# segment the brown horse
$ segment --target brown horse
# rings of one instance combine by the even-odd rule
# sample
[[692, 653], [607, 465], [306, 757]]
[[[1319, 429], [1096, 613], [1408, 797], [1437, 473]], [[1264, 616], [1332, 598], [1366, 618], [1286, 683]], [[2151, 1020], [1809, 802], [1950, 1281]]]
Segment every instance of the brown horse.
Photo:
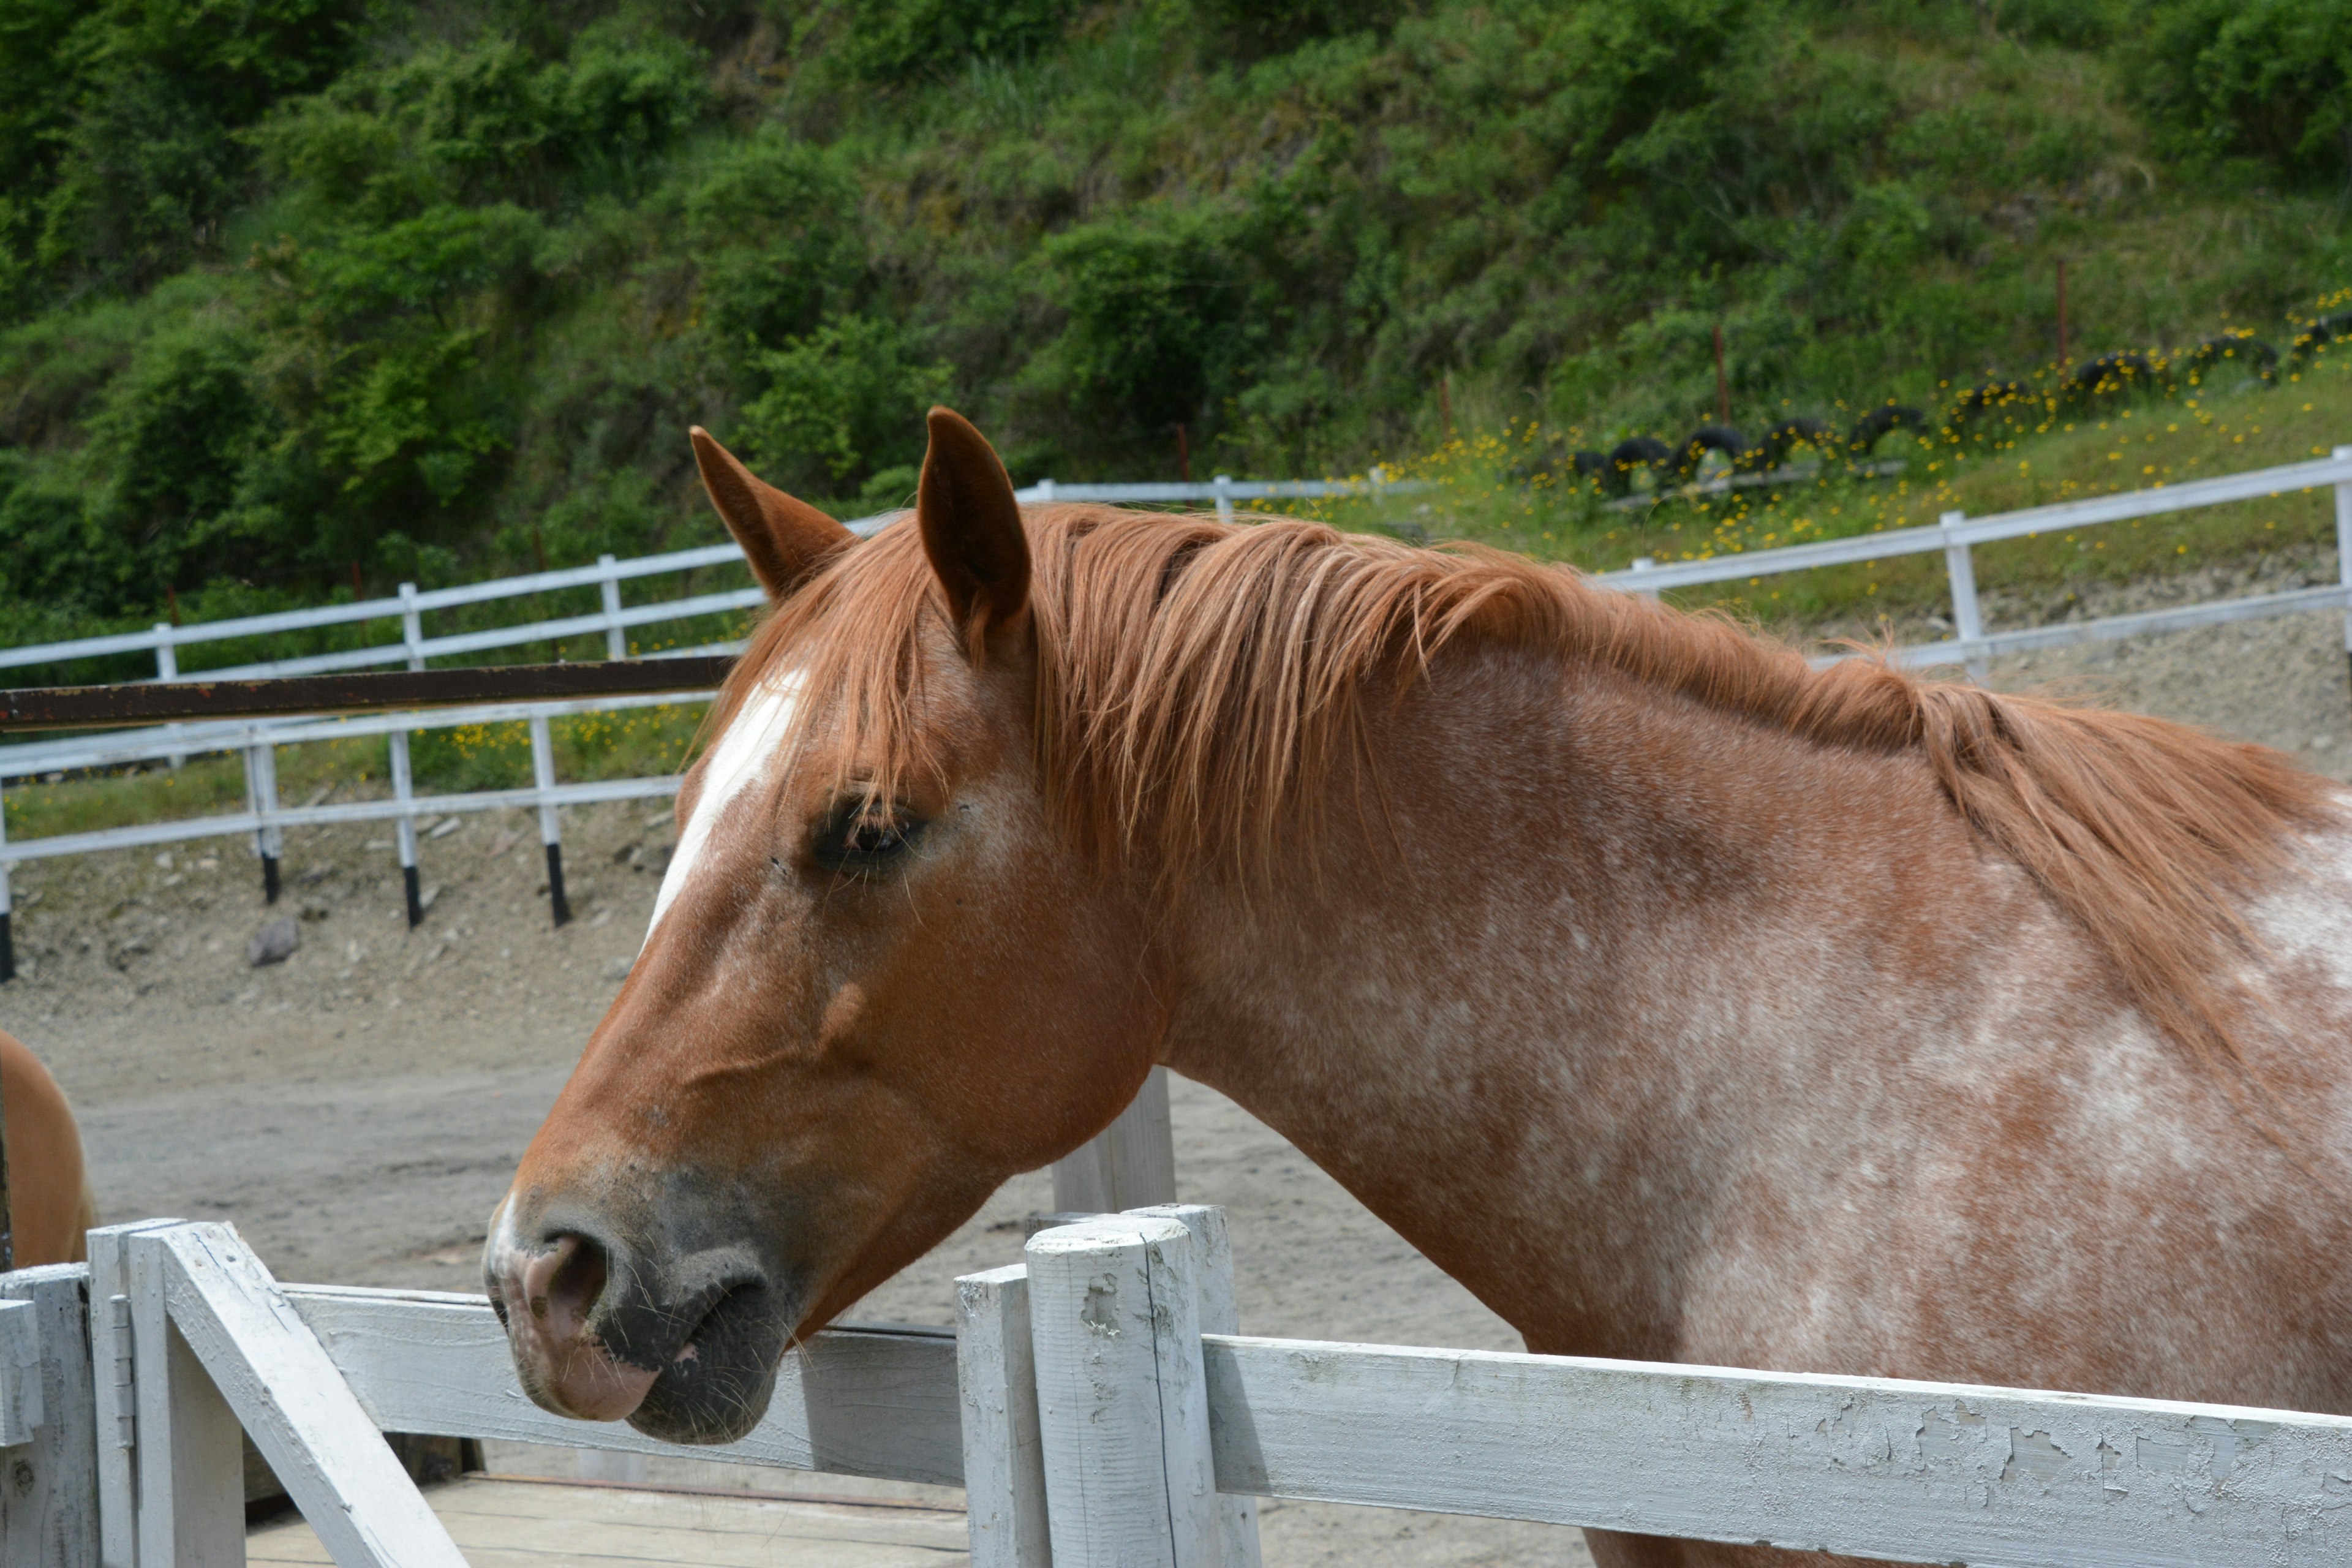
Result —
[[[2337, 792], [2275, 755], [2158, 721], [1918, 681], [1869, 658], [1826, 668], [1724, 622], [1597, 590], [1573, 573], [1484, 551], [1423, 551], [1284, 520], [1244, 526], [1076, 505], [1020, 510], [997, 458], [968, 424], [935, 410], [916, 513], [857, 547], [834, 521], [761, 484], [697, 431], [706, 485], [776, 603], [713, 715], [717, 741], [684, 782], [680, 841], [642, 952], [495, 1215], [485, 1267], [528, 1389], [549, 1408], [689, 1442], [732, 1438], [761, 1415], [783, 1350], [949, 1233], [1007, 1177], [1060, 1156], [1107, 1125], [1158, 1062], [1220, 1089], [1273, 1125], [1546, 1352], [1961, 1381], [2352, 1412], [2352, 847]], [[1754, 1550], [1595, 1534], [1605, 1563], [1745, 1563]]]
[[86, 1233], [97, 1224], [95, 1202], [86, 1179], [83, 1152], [77, 1125], [61, 1089], [42, 1063], [16, 1038], [0, 1030], [0, 1139], [5, 1139], [14, 1262], [16, 1267], [83, 1261], [86, 1257]]

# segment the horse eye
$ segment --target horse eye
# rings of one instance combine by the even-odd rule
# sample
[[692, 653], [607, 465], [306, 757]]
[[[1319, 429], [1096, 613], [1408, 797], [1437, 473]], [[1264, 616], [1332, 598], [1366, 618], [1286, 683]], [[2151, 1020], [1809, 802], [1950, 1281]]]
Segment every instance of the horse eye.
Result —
[[817, 862], [835, 870], [866, 871], [887, 865], [908, 847], [919, 830], [920, 824], [902, 812], [888, 812], [867, 802], [846, 803], [834, 813], [822, 831], [814, 849]]

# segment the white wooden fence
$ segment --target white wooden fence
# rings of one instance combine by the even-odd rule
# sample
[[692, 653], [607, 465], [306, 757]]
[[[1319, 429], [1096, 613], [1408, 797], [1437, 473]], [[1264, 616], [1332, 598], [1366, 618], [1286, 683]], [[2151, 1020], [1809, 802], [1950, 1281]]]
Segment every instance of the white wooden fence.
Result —
[[1254, 1338], [1234, 1333], [1230, 1250], [1217, 1210], [1170, 1206], [1091, 1219], [1032, 1237], [1025, 1263], [959, 1280], [956, 1330], [845, 1328], [820, 1335], [786, 1360], [767, 1416], [740, 1442], [690, 1451], [539, 1412], [516, 1384], [502, 1332], [481, 1297], [277, 1284], [229, 1226], [160, 1221], [94, 1231], [89, 1266], [0, 1275], [0, 1560], [16, 1568], [212, 1568], [243, 1562], [240, 1425], [343, 1568], [459, 1563], [447, 1533], [375, 1434], [396, 1430], [658, 1453], [964, 1487], [974, 1563], [989, 1568], [1256, 1568], [1255, 1499], [1271, 1497], [1464, 1513], [1926, 1563], [1996, 1563], [2013, 1568], [2264, 1568], [2352, 1561], [2352, 1418], [2118, 1397], [1561, 1357]]

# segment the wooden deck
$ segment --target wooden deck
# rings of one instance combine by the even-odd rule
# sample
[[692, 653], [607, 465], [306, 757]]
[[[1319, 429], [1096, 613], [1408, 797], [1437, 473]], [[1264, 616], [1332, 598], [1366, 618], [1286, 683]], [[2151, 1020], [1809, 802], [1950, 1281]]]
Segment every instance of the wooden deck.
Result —
[[[427, 1489], [425, 1495], [474, 1568], [551, 1568], [556, 1564], [593, 1564], [599, 1568], [692, 1564], [728, 1568], [945, 1568], [968, 1562], [966, 1519], [963, 1511], [919, 1505], [799, 1499], [773, 1494], [646, 1486], [596, 1486], [499, 1476], [474, 1476]], [[297, 1515], [259, 1526], [247, 1536], [247, 1562], [254, 1566], [328, 1564], [331, 1560], [308, 1525]]]

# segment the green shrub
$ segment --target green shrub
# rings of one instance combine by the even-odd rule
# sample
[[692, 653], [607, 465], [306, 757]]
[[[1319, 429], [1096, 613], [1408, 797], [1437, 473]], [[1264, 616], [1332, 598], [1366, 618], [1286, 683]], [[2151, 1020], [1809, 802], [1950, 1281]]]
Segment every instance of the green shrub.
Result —
[[830, 320], [804, 338], [758, 356], [757, 370], [767, 388], [744, 408], [739, 431], [747, 454], [779, 483], [821, 495], [856, 493], [877, 468], [910, 464], [923, 453], [923, 410], [945, 395], [952, 373], [947, 364], [923, 361], [901, 328], [881, 318], [848, 316]]

